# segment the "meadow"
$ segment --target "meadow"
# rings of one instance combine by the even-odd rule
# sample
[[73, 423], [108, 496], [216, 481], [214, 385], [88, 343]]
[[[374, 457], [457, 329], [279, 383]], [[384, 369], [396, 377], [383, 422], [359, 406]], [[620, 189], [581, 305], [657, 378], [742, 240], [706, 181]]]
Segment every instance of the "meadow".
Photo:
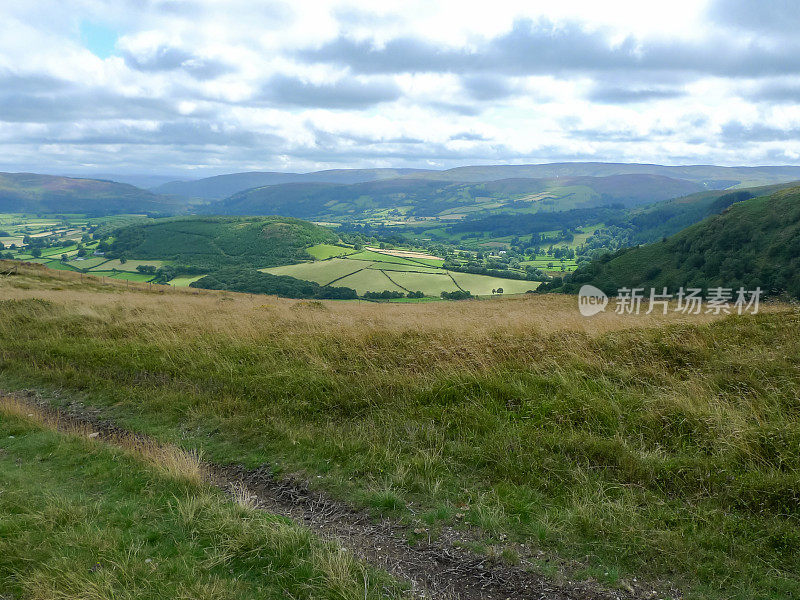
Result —
[[289, 598], [352, 599], [401, 597], [402, 589], [385, 574], [366, 567], [341, 549], [314, 537], [308, 530], [281, 517], [254, 510], [243, 496], [237, 504], [205, 481], [205, 474], [197, 456], [172, 447], [161, 448], [120, 438], [111, 444], [91, 437], [91, 429], [67, 427], [30, 406], [0, 396], [0, 534], [0, 587], [5, 597], [46, 599], [67, 598], [121, 598], [125, 599], [208, 598], [227, 600], [254, 598]]
[[592, 580], [623, 589], [637, 578], [665, 597], [674, 587], [683, 598], [774, 599], [800, 596], [800, 402], [800, 315], [795, 307], [772, 303], [757, 316], [599, 315], [588, 320], [579, 316], [574, 297], [559, 295], [522, 296], [490, 301], [390, 304], [294, 301], [223, 292], [159, 289], [82, 281], [78, 274], [23, 267], [0, 284], [0, 389], [37, 389], [55, 405], [79, 402], [132, 429], [204, 454], [211, 460], [254, 467], [268, 464], [355, 506], [406, 521], [410, 539], [438, 535], [446, 526], [464, 532], [475, 550], [555, 576]]

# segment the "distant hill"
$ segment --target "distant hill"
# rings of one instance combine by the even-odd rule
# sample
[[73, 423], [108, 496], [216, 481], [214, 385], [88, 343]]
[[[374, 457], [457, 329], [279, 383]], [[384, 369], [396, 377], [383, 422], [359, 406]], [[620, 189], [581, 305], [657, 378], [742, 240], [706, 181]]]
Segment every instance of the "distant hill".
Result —
[[262, 186], [295, 183], [319, 183], [348, 184], [400, 177], [426, 171], [417, 169], [390, 169], [351, 169], [329, 170], [305, 173], [265, 172], [247, 172], [221, 175], [190, 181], [175, 181], [160, 185], [152, 189], [155, 193], [172, 195], [188, 198], [207, 200], [220, 200], [244, 190]]
[[292, 218], [276, 217], [178, 217], [123, 227], [114, 233], [115, 239], [111, 248], [112, 254], [134, 259], [158, 259], [208, 270], [229, 266], [245, 266], [261, 268], [291, 264], [310, 257], [303, 248], [320, 243], [335, 243], [339, 238], [332, 230]]
[[176, 214], [184, 209], [184, 203], [126, 184], [103, 180], [64, 177], [27, 173], [0, 173], [0, 212], [61, 213], [85, 213], [96, 216], [101, 215], [129, 213], [145, 213], [159, 215]]
[[581, 162], [520, 165], [496, 165], [459, 167], [441, 171], [429, 171], [412, 176], [416, 179], [434, 179], [444, 181], [473, 182], [489, 181], [507, 178], [544, 178], [567, 177], [606, 177], [616, 175], [645, 174], [658, 175], [690, 181], [700, 184], [709, 189], [723, 189], [735, 186], [754, 186], [800, 180], [800, 166], [725, 167], [712, 165], [669, 166], [650, 164], [625, 163]]
[[508, 179], [470, 184], [444, 182], [432, 179], [395, 178], [347, 185], [337, 185], [318, 183], [299, 183], [265, 186], [244, 191], [207, 207], [207, 212], [221, 214], [283, 214], [303, 218], [334, 221], [370, 217], [392, 218], [392, 211], [397, 211], [397, 216], [434, 217], [458, 219], [485, 211], [507, 210], [531, 213], [618, 204], [633, 206], [688, 194], [703, 189], [699, 184], [655, 175], [623, 175], [600, 178], [586, 177], [547, 179]]
[[562, 286], [556, 283], [544, 286], [542, 291], [559, 291], [574, 293], [584, 284], [591, 284], [611, 294], [622, 287], [669, 288], [674, 291], [680, 286], [706, 288], [718, 286], [752, 289], [759, 286], [770, 295], [785, 293], [800, 299], [800, 187], [790, 187], [771, 194], [734, 203], [720, 214], [712, 216], [662, 241], [639, 247], [628, 248], [579, 268]]

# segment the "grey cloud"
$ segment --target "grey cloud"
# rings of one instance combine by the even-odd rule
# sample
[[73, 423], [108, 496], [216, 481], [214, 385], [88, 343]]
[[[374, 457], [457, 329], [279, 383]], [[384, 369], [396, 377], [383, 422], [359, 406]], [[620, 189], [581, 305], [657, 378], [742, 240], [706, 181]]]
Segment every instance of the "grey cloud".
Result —
[[307, 107], [343, 109], [363, 108], [384, 102], [396, 101], [402, 94], [400, 89], [393, 81], [385, 80], [364, 82], [351, 78], [342, 79], [333, 83], [316, 84], [285, 75], [276, 75], [271, 78], [264, 87], [259, 98], [274, 104]]
[[481, 75], [466, 76], [462, 81], [462, 85], [472, 98], [480, 101], [493, 100], [508, 97], [514, 93], [514, 86], [505, 78], [489, 75]]
[[279, 136], [269, 133], [255, 132], [237, 127], [230, 127], [212, 124], [202, 120], [187, 119], [160, 123], [155, 129], [133, 125], [124, 125], [105, 123], [93, 123], [79, 127], [62, 124], [50, 124], [45, 132], [36, 132], [30, 139], [23, 134], [16, 134], [13, 143], [22, 144], [31, 143], [66, 144], [78, 146], [104, 145], [171, 146], [184, 148], [194, 146], [218, 146], [235, 147], [251, 149], [265, 146], [285, 145], [285, 140]]
[[642, 102], [680, 97], [685, 95], [684, 91], [679, 89], [659, 88], [640, 88], [621, 86], [608, 86], [600, 85], [593, 88], [587, 97], [591, 100], [595, 102], [607, 104], [624, 104]]
[[760, 142], [783, 141], [800, 141], [800, 128], [791, 128], [783, 129], [760, 124], [756, 124], [748, 126], [736, 121], [730, 121], [721, 128], [720, 136], [727, 142]]
[[450, 136], [450, 140], [459, 141], [457, 140], [470, 141], [486, 141], [489, 139], [483, 136], [483, 135], [471, 132], [462, 132], [457, 134]]
[[96, 119], [163, 119], [180, 115], [172, 102], [156, 98], [130, 97], [116, 95], [106, 90], [84, 89], [67, 94], [49, 95], [42, 94], [6, 93], [0, 92], [0, 122], [37, 122], [41, 123], [65, 121], [77, 121], [87, 118]]
[[122, 54], [125, 63], [131, 68], [139, 71], [148, 72], [169, 71], [181, 69], [198, 79], [211, 79], [232, 71], [233, 67], [221, 61], [199, 57], [185, 50], [170, 46], [160, 46], [153, 51], [137, 55], [125, 49]]
[[33, 94], [42, 93], [63, 92], [74, 87], [74, 83], [44, 74], [23, 74], [7, 72], [0, 72], [0, 95], [3, 90], [17, 94]]
[[715, 0], [708, 8], [708, 18], [712, 21], [739, 29], [770, 34], [787, 34], [796, 35], [800, 27], [800, 10], [796, 0]]
[[800, 82], [771, 81], [760, 85], [754, 90], [743, 91], [742, 95], [751, 99], [756, 100], [800, 103]]
[[443, 101], [435, 101], [427, 103], [427, 106], [440, 112], [449, 113], [454, 113], [466, 116], [478, 116], [482, 111], [482, 109], [475, 105], [471, 105], [455, 103]]
[[512, 75], [557, 74], [564, 72], [654, 72], [725, 76], [746, 75], [753, 76], [800, 71], [800, 47], [793, 41], [776, 46], [728, 35], [712, 34], [697, 42], [655, 40], [639, 41], [630, 36], [613, 46], [602, 31], [587, 31], [575, 22], [557, 26], [545, 21], [517, 20], [509, 32], [479, 44], [475, 50], [446, 47], [416, 38], [404, 37], [391, 40], [381, 47], [371, 42], [340, 37], [317, 48], [301, 50], [296, 55], [301, 60], [345, 65], [358, 72], [370, 73], [420, 72], [488, 73]]

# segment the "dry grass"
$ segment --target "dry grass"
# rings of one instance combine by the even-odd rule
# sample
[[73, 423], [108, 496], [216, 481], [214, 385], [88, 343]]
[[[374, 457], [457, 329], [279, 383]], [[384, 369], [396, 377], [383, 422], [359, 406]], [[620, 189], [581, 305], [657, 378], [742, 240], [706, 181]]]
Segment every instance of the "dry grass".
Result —
[[44, 428], [83, 438], [113, 445], [122, 449], [137, 459], [149, 464], [165, 475], [174, 479], [190, 482], [198, 485], [207, 480], [207, 472], [198, 451], [187, 451], [170, 444], [161, 444], [144, 437], [117, 433], [102, 436], [101, 442], [99, 432], [93, 430], [89, 425], [70, 419], [61, 417], [57, 414], [12, 396], [0, 396], [0, 413], [10, 416], [17, 416], [35, 423]]
[[[159, 329], [180, 331], [182, 335], [222, 335], [244, 339], [251, 339], [277, 332], [313, 333], [334, 331], [356, 342], [380, 333], [403, 334], [423, 331], [428, 334], [462, 340], [465, 347], [479, 344], [492, 335], [501, 334], [534, 336], [558, 332], [576, 332], [594, 336], [625, 329], [657, 327], [669, 323], [704, 323], [716, 319], [711, 315], [685, 315], [678, 313], [622, 316], [609, 312], [587, 318], [580, 316], [575, 297], [556, 294], [501, 298], [479, 301], [386, 304], [357, 301], [303, 301], [256, 295], [122, 283], [109, 280], [103, 283], [75, 273], [49, 270], [37, 265], [23, 265], [16, 276], [0, 278], [0, 299], [38, 298], [62, 304], [80, 306], [87, 316], [119, 315], [142, 326], [155, 326]], [[63, 281], [64, 287], [52, 286], [52, 279]]]

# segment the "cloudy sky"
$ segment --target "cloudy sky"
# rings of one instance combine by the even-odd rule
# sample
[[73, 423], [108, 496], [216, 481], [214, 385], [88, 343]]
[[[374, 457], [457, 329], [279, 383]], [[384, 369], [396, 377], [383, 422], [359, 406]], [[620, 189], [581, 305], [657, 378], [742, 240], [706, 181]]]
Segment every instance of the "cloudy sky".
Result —
[[800, 4], [797, 0], [543, 1], [406, 0], [402, 1], [118, 0], [3, 0], [0, 4], [0, 170], [63, 173], [147, 173], [193, 176], [248, 170], [306, 171], [327, 168], [383, 166], [441, 168], [467, 164], [545, 162], [582, 160], [680, 163], [755, 164], [800, 164]]

